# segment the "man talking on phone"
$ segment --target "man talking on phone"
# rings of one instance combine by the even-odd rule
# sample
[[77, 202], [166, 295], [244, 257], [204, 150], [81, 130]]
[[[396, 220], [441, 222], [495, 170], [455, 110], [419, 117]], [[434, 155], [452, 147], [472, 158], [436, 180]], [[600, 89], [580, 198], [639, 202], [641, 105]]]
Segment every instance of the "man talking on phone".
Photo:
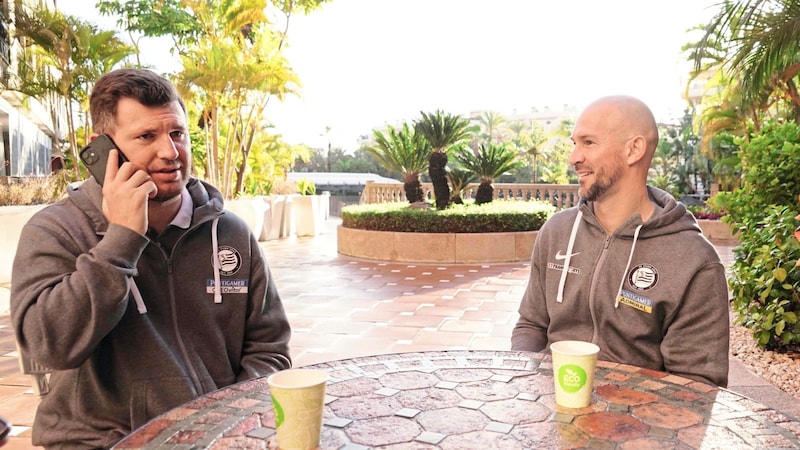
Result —
[[[223, 198], [216, 188], [191, 176], [191, 154], [186, 107], [172, 83], [148, 69], [121, 69], [106, 74], [96, 82], [90, 98], [90, 111], [95, 137], [106, 134], [119, 150], [106, 145], [94, 148], [98, 155], [108, 155], [102, 180], [91, 178], [68, 190], [68, 197], [36, 214], [23, 229], [12, 272], [11, 305], [12, 322], [22, 351], [38, 363], [53, 369], [49, 391], [38, 407], [33, 428], [32, 444], [49, 448], [107, 448], [155, 416], [199, 396], [237, 382], [291, 367], [288, 346], [290, 327], [270, 271], [254, 235], [243, 221], [224, 210]], [[120, 150], [128, 160], [121, 164]]]

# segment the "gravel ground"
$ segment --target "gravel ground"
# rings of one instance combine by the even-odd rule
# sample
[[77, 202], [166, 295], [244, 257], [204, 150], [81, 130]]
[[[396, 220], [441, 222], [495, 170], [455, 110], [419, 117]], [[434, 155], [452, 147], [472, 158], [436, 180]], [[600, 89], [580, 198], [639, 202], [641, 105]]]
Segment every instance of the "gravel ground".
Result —
[[732, 325], [730, 335], [730, 353], [739, 360], [752, 371], [782, 390], [800, 400], [800, 353], [781, 353], [765, 350], [756, 346], [750, 330], [739, 325]]

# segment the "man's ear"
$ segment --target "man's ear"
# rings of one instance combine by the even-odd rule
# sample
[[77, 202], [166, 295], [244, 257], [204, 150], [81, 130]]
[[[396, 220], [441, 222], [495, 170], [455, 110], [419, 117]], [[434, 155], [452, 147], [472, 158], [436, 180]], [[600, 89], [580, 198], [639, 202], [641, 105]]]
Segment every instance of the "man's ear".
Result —
[[647, 152], [647, 141], [643, 136], [639, 135], [628, 141], [628, 145], [626, 147], [626, 161], [630, 166], [635, 165], [644, 160]]

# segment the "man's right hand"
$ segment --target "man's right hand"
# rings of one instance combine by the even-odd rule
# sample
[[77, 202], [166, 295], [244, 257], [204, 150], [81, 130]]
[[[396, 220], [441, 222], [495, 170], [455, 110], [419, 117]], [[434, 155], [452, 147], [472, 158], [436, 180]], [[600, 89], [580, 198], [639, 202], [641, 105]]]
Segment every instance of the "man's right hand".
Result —
[[121, 167], [118, 165], [119, 151], [111, 150], [108, 158], [102, 191], [103, 195], [102, 210], [109, 223], [121, 225], [133, 230], [142, 235], [146, 233], [148, 226], [148, 200], [157, 194], [157, 187], [147, 172], [130, 162], [123, 163]]

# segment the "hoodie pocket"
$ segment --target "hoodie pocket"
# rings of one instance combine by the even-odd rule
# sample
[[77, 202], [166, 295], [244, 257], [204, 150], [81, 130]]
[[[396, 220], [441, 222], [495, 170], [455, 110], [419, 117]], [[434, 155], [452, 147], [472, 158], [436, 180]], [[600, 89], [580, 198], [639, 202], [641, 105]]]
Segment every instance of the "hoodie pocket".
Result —
[[191, 400], [199, 396], [189, 377], [169, 377], [155, 379], [135, 381], [132, 386], [130, 406], [131, 423], [134, 430], [153, 418], [167, 411]]

